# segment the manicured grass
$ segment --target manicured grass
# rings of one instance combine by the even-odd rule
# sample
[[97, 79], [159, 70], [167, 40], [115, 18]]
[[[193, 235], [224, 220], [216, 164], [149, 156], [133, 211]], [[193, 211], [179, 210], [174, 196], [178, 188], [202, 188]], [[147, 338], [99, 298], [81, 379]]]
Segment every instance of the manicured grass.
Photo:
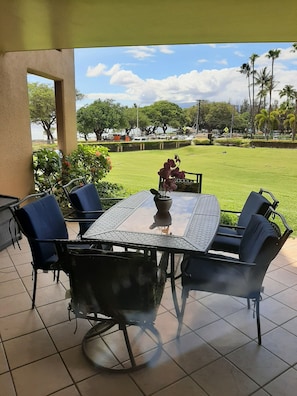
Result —
[[280, 202], [278, 209], [286, 218], [289, 224], [293, 228], [295, 237], [297, 233], [297, 150], [287, 149], [257, 148], [245, 148], [214, 146], [189, 146], [183, 148], [172, 150], [141, 151], [117, 153], [110, 153], [113, 168], [105, 180], [123, 185], [129, 194], [145, 189], [157, 188], [158, 182], [157, 172], [168, 158], [173, 158], [174, 154], [178, 154], [182, 160], [180, 168], [189, 171], [203, 173], [202, 193], [216, 194], [222, 208], [240, 210], [251, 190], [258, 191], [261, 187], [272, 192]]

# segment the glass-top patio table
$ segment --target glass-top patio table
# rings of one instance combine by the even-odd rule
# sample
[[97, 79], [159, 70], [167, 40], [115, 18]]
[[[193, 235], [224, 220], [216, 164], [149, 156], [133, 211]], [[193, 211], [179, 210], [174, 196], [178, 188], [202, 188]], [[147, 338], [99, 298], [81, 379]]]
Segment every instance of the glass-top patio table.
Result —
[[133, 244], [136, 245], [154, 247], [161, 251], [184, 253], [193, 251], [197, 252], [207, 252], [216, 233], [219, 224], [220, 216], [220, 208], [217, 200], [214, 195], [183, 192], [174, 192], [170, 194], [173, 202], [170, 212], [166, 215], [158, 215], [152, 195], [149, 191], [141, 191], [119, 202], [108, 210], [94, 222], [88, 230], [83, 236], [84, 239], [93, 239], [108, 242]]
[[206, 253], [210, 247], [219, 225], [220, 215], [220, 209], [218, 201], [214, 195], [183, 192], [174, 192], [170, 194], [173, 202], [169, 213], [161, 216], [157, 211], [152, 194], [148, 191], [141, 191], [119, 202], [108, 210], [94, 222], [83, 236], [83, 239], [92, 239], [108, 243], [120, 243], [131, 245], [154, 247], [158, 250], [165, 253], [162, 258], [162, 266], [167, 267], [170, 256], [170, 272], [171, 284], [177, 315], [179, 311], [175, 295], [174, 266], [175, 254], [195, 252]]

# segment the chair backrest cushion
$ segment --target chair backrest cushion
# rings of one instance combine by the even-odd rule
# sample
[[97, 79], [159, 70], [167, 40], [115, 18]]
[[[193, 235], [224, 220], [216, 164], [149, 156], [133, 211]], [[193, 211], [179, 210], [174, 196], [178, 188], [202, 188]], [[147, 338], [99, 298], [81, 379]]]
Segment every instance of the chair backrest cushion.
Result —
[[[69, 197], [75, 209], [79, 211], [91, 211], [102, 210], [102, 205], [98, 193], [94, 184], [90, 183], [74, 190], [69, 193]], [[85, 214], [82, 216], [85, 218], [94, 218], [94, 214], [91, 215]]]
[[78, 250], [68, 252], [71, 257], [69, 275], [72, 294], [72, 306], [76, 312], [87, 313], [100, 313], [108, 316], [115, 317], [119, 320], [132, 321], [138, 320], [143, 315], [152, 315], [151, 319], [153, 320], [161, 299], [166, 278], [165, 274], [157, 267], [155, 259], [138, 252], [101, 252], [95, 249], [89, 249], [84, 251]]
[[55, 244], [53, 243], [42, 243], [35, 240], [38, 239], [68, 239], [68, 233], [64, 219], [58, 203], [53, 195], [47, 195], [16, 210], [15, 214], [19, 222], [24, 233], [28, 238], [31, 248], [34, 265], [41, 269], [48, 269], [48, 262], [55, 262], [57, 258]]
[[239, 256], [240, 260], [258, 264], [256, 265], [267, 266], [272, 261], [279, 251], [281, 247], [279, 243], [279, 234], [267, 218], [258, 214], [253, 214], [244, 234], [239, 249]]
[[[247, 226], [250, 220], [252, 214], [259, 214], [264, 215], [267, 211], [269, 208], [271, 204], [263, 195], [258, 192], [256, 192], [252, 191], [249, 195], [243, 207], [240, 215], [238, 221], [238, 226], [244, 227], [248, 227]], [[242, 235], [245, 231], [243, 230], [238, 229], [238, 233]]]

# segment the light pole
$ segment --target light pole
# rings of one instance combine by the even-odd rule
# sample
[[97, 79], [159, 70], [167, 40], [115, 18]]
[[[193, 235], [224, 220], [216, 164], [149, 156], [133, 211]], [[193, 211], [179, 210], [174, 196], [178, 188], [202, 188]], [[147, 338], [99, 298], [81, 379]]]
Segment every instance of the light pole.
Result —
[[201, 99], [197, 100], [197, 112], [196, 127], [196, 134], [200, 133], [199, 132], [199, 128], [200, 116], [200, 110], [201, 100], [199, 100]]
[[139, 125], [139, 117], [138, 110], [138, 106], [135, 102], [134, 105], [135, 109], [136, 107], [136, 127], [138, 133]]

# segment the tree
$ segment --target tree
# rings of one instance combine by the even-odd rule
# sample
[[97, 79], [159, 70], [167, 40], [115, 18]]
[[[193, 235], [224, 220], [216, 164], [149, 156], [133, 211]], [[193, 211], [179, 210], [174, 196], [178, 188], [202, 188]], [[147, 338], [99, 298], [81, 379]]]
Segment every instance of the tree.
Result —
[[47, 136], [48, 143], [54, 143], [54, 138], [51, 129], [56, 121], [56, 108], [55, 95], [54, 88], [46, 84], [40, 83], [28, 83], [29, 105], [31, 122], [42, 126], [43, 129]]
[[272, 109], [272, 92], [276, 85], [275, 81], [274, 80], [274, 65], [275, 59], [277, 59], [279, 57], [281, 50], [277, 49], [273, 50], [271, 50], [266, 54], [266, 58], [271, 59], [271, 79], [269, 87], [269, 115]]
[[123, 108], [117, 103], [110, 99], [102, 101], [99, 99], [88, 105], [81, 108], [77, 111], [77, 123], [78, 131], [84, 135], [86, 140], [89, 133], [95, 133], [97, 141], [101, 140], [101, 136], [107, 129], [111, 129], [116, 130], [122, 128], [126, 128], [127, 124], [124, 115]]
[[217, 102], [215, 103], [211, 103], [209, 106], [209, 110], [205, 118], [208, 130], [217, 129], [221, 131], [227, 126], [229, 128], [230, 126], [234, 111], [234, 106], [228, 103], [222, 102]]
[[266, 136], [267, 140], [269, 135], [268, 131], [270, 131], [274, 129], [277, 129], [279, 124], [279, 112], [276, 110], [270, 112], [265, 109], [262, 109], [255, 117], [255, 122], [259, 129], [263, 128], [265, 136]]
[[165, 134], [169, 126], [173, 128], [182, 128], [184, 125], [184, 120], [185, 122], [183, 111], [178, 105], [165, 100], [155, 102], [152, 106], [151, 104], [149, 111], [151, 114], [149, 114], [149, 118], [154, 121], [154, 125], [162, 128]]
[[292, 108], [293, 103], [292, 103], [297, 97], [297, 92], [292, 85], [285, 85], [283, 89], [279, 91], [279, 94], [280, 98], [286, 97], [286, 107], [287, 109]]
[[260, 112], [261, 108], [266, 108], [266, 98], [269, 91], [269, 89], [271, 82], [271, 74], [267, 71], [267, 67], [265, 67], [259, 71], [256, 71], [255, 81], [255, 85], [259, 86], [259, 90], [257, 96], [259, 98], [258, 107], [258, 112]]
[[252, 105], [251, 114], [252, 130], [252, 134], [256, 133], [255, 132], [254, 118], [255, 116], [255, 60], [260, 56], [256, 54], [252, 54], [250, 57], [251, 66], [252, 82]]

